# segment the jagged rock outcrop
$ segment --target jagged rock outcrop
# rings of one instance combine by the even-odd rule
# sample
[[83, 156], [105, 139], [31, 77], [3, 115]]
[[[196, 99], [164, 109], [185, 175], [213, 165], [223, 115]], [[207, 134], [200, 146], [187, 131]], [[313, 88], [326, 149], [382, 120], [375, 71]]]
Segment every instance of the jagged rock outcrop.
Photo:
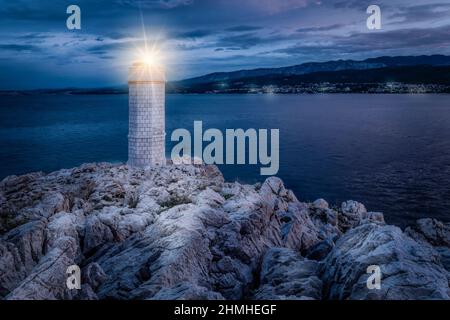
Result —
[[[323, 263], [324, 294], [326, 299], [388, 299], [393, 300], [416, 299], [450, 299], [449, 279], [447, 271], [442, 266], [438, 252], [431, 247], [422, 245], [406, 235], [398, 227], [382, 225], [373, 223], [367, 223], [353, 229], [344, 234], [337, 242], [334, 248]], [[370, 275], [366, 271], [369, 266], [378, 266], [382, 273], [382, 281], [380, 290], [368, 290], [367, 281]]]
[[415, 225], [406, 228], [405, 233], [417, 240], [427, 242], [434, 246], [443, 247], [450, 247], [450, 223], [444, 223], [435, 219], [427, 218], [417, 220]]
[[417, 241], [423, 244], [427, 244], [432, 246], [438, 251], [440, 255], [441, 261], [444, 267], [450, 272], [450, 223], [444, 223], [435, 219], [427, 218], [417, 220], [415, 225], [406, 228], [404, 232]]
[[[275, 177], [268, 178], [263, 184], [248, 185], [226, 182], [215, 166], [170, 165], [143, 170], [122, 165], [99, 163], [62, 170], [48, 174], [34, 173], [17, 177], [12, 175], [0, 182], [0, 299], [239, 299], [244, 298], [273, 299], [376, 298], [382, 299], [419, 297], [448, 298], [448, 272], [441, 266], [447, 255], [446, 229], [434, 222], [430, 226], [408, 231], [411, 237], [397, 228], [386, 226], [382, 213], [367, 212], [363, 204], [348, 200], [339, 209], [331, 208], [323, 198], [312, 203], [303, 203]], [[388, 291], [368, 292], [362, 288], [366, 264], [376, 261], [386, 269]], [[71, 290], [66, 287], [67, 267], [77, 264], [82, 272], [81, 290]], [[405, 287], [403, 296], [395, 293]]]
[[285, 248], [271, 248], [265, 255], [261, 267], [260, 286], [256, 291], [253, 298], [260, 300], [283, 300], [287, 299], [292, 300], [300, 300], [321, 299], [322, 295], [322, 282], [319, 276], [319, 263], [314, 261], [303, 258], [300, 254], [295, 252], [291, 249]]

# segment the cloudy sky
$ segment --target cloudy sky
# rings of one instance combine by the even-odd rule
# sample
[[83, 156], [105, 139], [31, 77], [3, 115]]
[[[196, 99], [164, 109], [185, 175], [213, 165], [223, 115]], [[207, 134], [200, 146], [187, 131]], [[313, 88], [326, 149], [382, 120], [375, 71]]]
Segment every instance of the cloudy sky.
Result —
[[[143, 47], [144, 31], [149, 44], [157, 43], [164, 55], [170, 80], [181, 79], [211, 72], [262, 67], [286, 66], [305, 62], [344, 59], [361, 59], [383, 55], [450, 54], [450, 0], [370, 0], [117, 0], [18, 0], [12, 1], [0, 0], [0, 89], [19, 89], [61, 87], [101, 87], [126, 83], [127, 69], [139, 48]], [[67, 30], [66, 25], [66, 9], [71, 3], [81, 7], [82, 30]], [[370, 4], [380, 5], [382, 12], [382, 30], [368, 30], [366, 26], [367, 8]]]

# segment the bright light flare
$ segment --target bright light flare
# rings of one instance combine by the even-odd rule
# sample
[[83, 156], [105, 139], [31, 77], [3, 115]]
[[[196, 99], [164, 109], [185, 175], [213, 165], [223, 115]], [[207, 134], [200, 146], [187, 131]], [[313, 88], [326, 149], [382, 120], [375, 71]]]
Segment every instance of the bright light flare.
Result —
[[143, 63], [149, 66], [154, 66], [163, 64], [162, 63], [162, 58], [160, 52], [155, 50], [140, 50], [140, 51], [138, 55], [138, 62]]

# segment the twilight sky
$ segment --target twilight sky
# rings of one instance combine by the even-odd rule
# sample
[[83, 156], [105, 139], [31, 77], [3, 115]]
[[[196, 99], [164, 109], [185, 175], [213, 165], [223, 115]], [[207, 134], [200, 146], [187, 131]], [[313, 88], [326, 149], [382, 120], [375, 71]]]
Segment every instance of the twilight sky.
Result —
[[[17, 89], [73, 87], [101, 87], [126, 83], [127, 68], [135, 57], [135, 53], [143, 44], [143, 23], [148, 42], [158, 44], [164, 54], [170, 80], [174, 80], [200, 75], [211, 72], [299, 64], [304, 62], [343, 59], [360, 59], [388, 55], [450, 54], [450, 0], [243, 0], [15, 0], [0, 0], [0, 89]], [[369, 4], [378, 4], [382, 11], [382, 30], [368, 30], [366, 26], [366, 10]], [[82, 30], [67, 30], [66, 25], [66, 9], [71, 3], [81, 7]]]

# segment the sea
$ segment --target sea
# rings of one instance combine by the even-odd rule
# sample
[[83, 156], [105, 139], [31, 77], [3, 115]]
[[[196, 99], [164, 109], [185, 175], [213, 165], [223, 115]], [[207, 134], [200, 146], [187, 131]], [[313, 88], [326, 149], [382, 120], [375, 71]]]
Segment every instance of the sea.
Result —
[[[226, 129], [279, 129], [280, 135], [279, 170], [278, 175], [301, 201], [313, 201], [319, 198], [325, 199], [333, 206], [339, 206], [342, 201], [351, 199], [364, 203], [368, 210], [383, 212], [387, 222], [403, 226], [413, 223], [418, 218], [431, 217], [450, 222], [450, 95], [424, 94], [325, 94], [303, 95], [252, 94], [228, 95], [210, 94], [190, 95], [169, 94], [166, 98], [166, 110], [167, 154], [176, 143], [170, 141], [171, 132], [179, 127], [192, 131], [194, 121], [202, 121], [204, 130], [209, 128]], [[0, 178], [36, 171], [49, 172], [63, 168], [69, 168], [90, 162], [127, 162], [128, 95], [37, 95], [0, 96]], [[267, 177], [260, 176], [260, 165], [220, 165], [226, 181], [249, 183], [263, 182]]]

